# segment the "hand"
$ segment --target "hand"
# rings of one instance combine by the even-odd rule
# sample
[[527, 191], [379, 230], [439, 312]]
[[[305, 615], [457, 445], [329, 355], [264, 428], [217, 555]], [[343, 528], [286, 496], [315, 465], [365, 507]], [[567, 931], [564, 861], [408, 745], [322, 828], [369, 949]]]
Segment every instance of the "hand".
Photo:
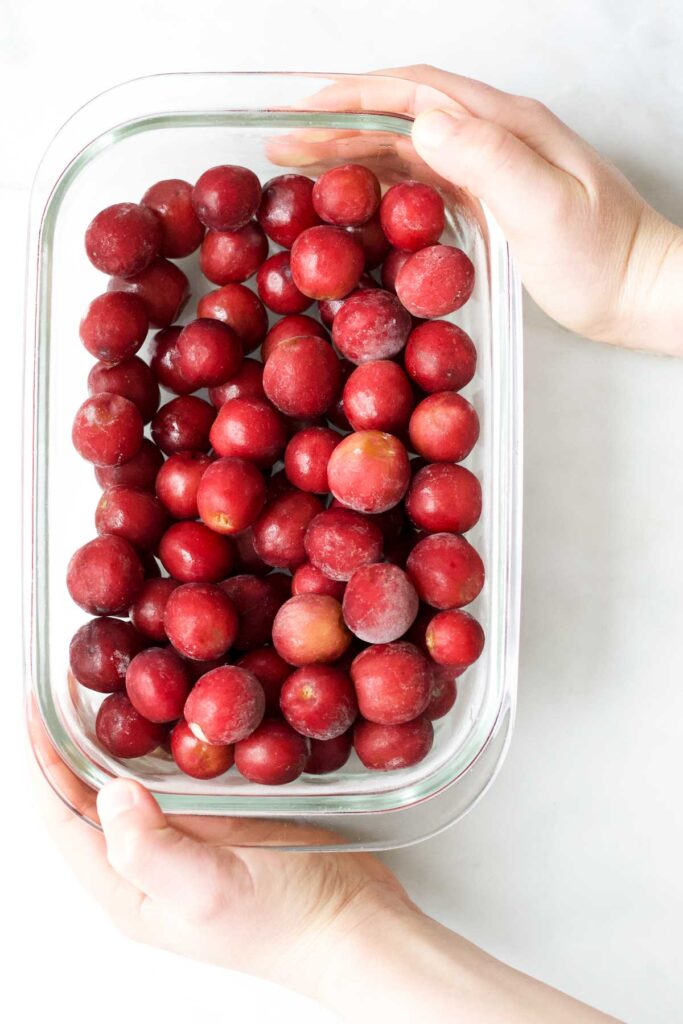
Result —
[[[268, 842], [275, 829], [273, 822], [185, 816], [166, 819], [151, 795], [139, 783], [122, 779], [112, 780], [97, 796], [62, 763], [34, 709], [29, 724], [32, 742], [44, 771], [73, 805], [102, 824], [103, 834], [78, 817], [58, 797], [36, 769], [38, 795], [50, 832], [78, 876], [127, 937], [194, 958], [259, 975], [316, 996], [325, 983], [325, 966], [332, 962], [323, 953], [353, 942], [356, 931], [381, 928], [379, 920], [397, 910], [415, 911], [396, 878], [371, 855], [287, 853], [263, 847], [235, 845]], [[330, 832], [284, 824], [277, 828], [292, 831], [292, 843], [313, 845], [330, 844]]]
[[[431, 1021], [478, 1020], [493, 1024], [601, 1024], [614, 1020], [504, 965], [426, 916], [412, 903], [396, 878], [376, 858], [363, 854], [295, 853], [232, 844], [267, 842], [273, 826], [266, 822], [184, 817], [167, 820], [150, 794], [134, 781], [119, 779], [108, 783], [97, 797], [67, 769], [53, 749], [34, 709], [29, 724], [33, 746], [45, 772], [73, 804], [95, 819], [98, 811], [104, 835], [75, 815], [59, 798], [36, 769], [38, 794], [50, 832], [78, 876], [127, 937], [194, 958], [259, 975], [315, 998], [350, 1022], [372, 1024], [390, 1017], [394, 1024], [411, 1024], [422, 1017]], [[291, 825], [293, 841], [313, 845], [329, 843], [330, 833]]]
[[[506, 234], [527, 291], [548, 314], [564, 326], [593, 339], [683, 355], [683, 232], [652, 209], [617, 169], [536, 100], [507, 94], [477, 81], [429, 67], [419, 66], [378, 71], [376, 78], [353, 76], [319, 92], [311, 104], [319, 109], [380, 110], [415, 117], [411, 138], [418, 155], [441, 177], [475, 195], [487, 205]], [[346, 139], [347, 159], [353, 159], [353, 140]]]

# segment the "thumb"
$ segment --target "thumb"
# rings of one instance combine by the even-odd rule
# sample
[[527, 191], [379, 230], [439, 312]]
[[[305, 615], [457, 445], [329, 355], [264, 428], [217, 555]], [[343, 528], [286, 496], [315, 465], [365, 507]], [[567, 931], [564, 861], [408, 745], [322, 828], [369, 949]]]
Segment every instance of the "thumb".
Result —
[[116, 872], [152, 900], [193, 923], [206, 922], [216, 917], [229, 906], [234, 909], [239, 893], [249, 891], [251, 878], [243, 861], [231, 850], [207, 845], [187, 835], [170, 825], [154, 799], [142, 786], [132, 780], [118, 779], [110, 782], [100, 791], [97, 801], [98, 812], [105, 836], [108, 860]]
[[544, 217], [564, 207], [569, 181], [567, 176], [540, 156], [509, 131], [500, 125], [453, 109], [432, 109], [419, 114], [413, 123], [412, 138], [416, 151], [441, 177], [467, 190], [486, 203], [510, 241], [528, 234], [535, 211], [544, 210]]

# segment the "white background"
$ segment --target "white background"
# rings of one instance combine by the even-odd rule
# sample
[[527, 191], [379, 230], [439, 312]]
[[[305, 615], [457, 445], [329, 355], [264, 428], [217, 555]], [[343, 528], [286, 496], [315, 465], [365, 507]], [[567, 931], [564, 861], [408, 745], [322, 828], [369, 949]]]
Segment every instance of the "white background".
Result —
[[[662, 1022], [679, 1019], [683, 996], [681, 957], [683, 819], [683, 363], [620, 352], [587, 343], [552, 325], [529, 301], [526, 308], [525, 562], [519, 716], [511, 753], [492, 792], [461, 824], [430, 842], [386, 857], [420, 906], [495, 954], [629, 1021]], [[0, 268], [5, 316], [1, 331], [2, 553], [0, 591], [7, 725], [3, 742], [2, 931], [12, 954], [2, 996], [16, 1020], [55, 1018], [85, 1021], [228, 1019], [248, 1012], [252, 1020], [319, 1021], [332, 1019], [304, 1000], [256, 981], [183, 961], [124, 942], [91, 903], [52, 849], [34, 810], [26, 775], [20, 707], [18, 485], [24, 238], [27, 195], [34, 167], [55, 129], [74, 109], [98, 91], [127, 78], [162, 70], [355, 70], [424, 61], [473, 75], [510, 90], [538, 96], [623, 167], [652, 203], [683, 223], [683, 17], [679, 5], [616, 0], [419, 1], [319, 0], [230, 4], [228, 0], [120, 0], [106, 5], [78, 0], [0, 0], [0, 101], [4, 133], [0, 166]]]

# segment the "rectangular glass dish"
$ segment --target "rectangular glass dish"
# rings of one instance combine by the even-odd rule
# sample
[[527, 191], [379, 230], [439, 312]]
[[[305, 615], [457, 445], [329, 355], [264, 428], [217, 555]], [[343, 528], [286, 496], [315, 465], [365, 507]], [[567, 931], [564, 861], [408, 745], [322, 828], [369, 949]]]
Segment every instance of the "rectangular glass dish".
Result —
[[[25, 528], [26, 693], [60, 760], [81, 783], [66, 788], [38, 750], [38, 761], [60, 796], [85, 818], [98, 824], [79, 796], [83, 783], [95, 792], [114, 774], [136, 778], [149, 788], [167, 813], [269, 819], [268, 838], [260, 841], [287, 848], [382, 849], [406, 845], [434, 834], [461, 817], [489, 786], [507, 750], [514, 717], [518, 651], [521, 529], [521, 291], [502, 232], [484, 207], [431, 173], [412, 150], [409, 117], [370, 109], [379, 86], [390, 90], [391, 80], [358, 76], [195, 73], [157, 76], [129, 82], [97, 97], [73, 116], [54, 139], [39, 168], [32, 193], [26, 324]], [[479, 476], [483, 491], [483, 516], [468, 536], [484, 559], [487, 575], [483, 592], [470, 609], [482, 623], [487, 640], [483, 656], [458, 680], [458, 697], [452, 713], [435, 723], [435, 741], [428, 758], [412, 768], [388, 773], [367, 772], [353, 756], [345, 768], [331, 776], [305, 776], [283, 787], [254, 786], [232, 771], [214, 781], [196, 781], [182, 774], [164, 752], [123, 762], [106, 754], [94, 740], [94, 721], [101, 696], [68, 682], [68, 643], [86, 616], [68, 597], [64, 576], [71, 553], [96, 534], [92, 515], [100, 492], [91, 467], [80, 458], [71, 444], [71, 423], [86, 394], [86, 379], [92, 360], [78, 339], [78, 322], [88, 302], [105, 288], [104, 278], [88, 263], [83, 246], [84, 230], [98, 209], [123, 200], [137, 201], [150, 183], [172, 176], [192, 181], [217, 162], [241, 164], [254, 170], [262, 181], [290, 170], [315, 176], [328, 166], [351, 160], [371, 166], [385, 186], [411, 178], [426, 180], [440, 188], [447, 207], [446, 241], [461, 246], [474, 262], [477, 274], [473, 297], [450, 318], [471, 335], [478, 349], [478, 373], [463, 393], [474, 405], [481, 420], [481, 437], [465, 464]], [[196, 256], [178, 262], [190, 278], [194, 300], [212, 287], [199, 273]], [[314, 824], [335, 832], [329, 839], [300, 839], [290, 823]], [[180, 321], [191, 319], [192, 302]]]

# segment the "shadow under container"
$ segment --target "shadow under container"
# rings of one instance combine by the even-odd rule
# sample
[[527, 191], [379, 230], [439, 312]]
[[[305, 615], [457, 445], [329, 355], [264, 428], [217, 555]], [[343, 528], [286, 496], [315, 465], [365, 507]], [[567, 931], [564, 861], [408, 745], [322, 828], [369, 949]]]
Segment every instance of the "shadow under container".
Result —
[[[436, 834], [466, 813], [490, 785], [506, 753], [513, 725], [518, 653], [521, 527], [521, 290], [500, 228], [482, 205], [437, 177], [419, 160], [410, 142], [411, 118], [382, 111], [381, 97], [391, 95], [392, 80], [379, 77], [218, 73], [163, 75], [132, 81], [102, 94], [78, 111], [56, 135], [39, 168], [32, 193], [27, 304], [25, 466], [25, 628], [27, 701], [54, 748], [54, 758], [35, 751], [49, 782], [75, 812], [97, 826], [93, 795], [112, 776], [132, 777], [150, 789], [167, 814], [267, 819], [267, 839], [242, 838], [244, 827], [235, 830], [235, 844], [265, 843], [288, 849], [314, 848], [379, 850], [409, 845]], [[484, 558], [488, 581], [471, 610], [481, 621], [488, 639], [483, 655], [460, 680], [454, 711], [435, 724], [435, 743], [427, 759], [412, 768], [390, 773], [369, 772], [354, 758], [334, 776], [305, 776], [282, 788], [250, 784], [233, 770], [214, 781], [200, 782], [183, 775], [164, 752], [129, 761], [115, 759], [98, 746], [93, 726], [101, 696], [68, 682], [68, 642], [85, 617], [68, 597], [64, 578], [71, 553], [94, 534], [93, 512], [99, 493], [92, 469], [79, 458], [71, 445], [71, 422], [83, 397], [91, 360], [78, 340], [77, 325], [87, 303], [105, 288], [105, 280], [87, 261], [83, 247], [84, 229], [98, 210], [117, 201], [137, 201], [151, 183], [172, 176], [194, 181], [205, 168], [223, 162], [251, 167], [263, 181], [291, 170], [315, 176], [327, 167], [352, 160], [372, 167], [385, 186], [411, 178], [429, 181], [441, 190], [448, 211], [445, 240], [462, 247], [474, 262], [477, 274], [474, 295], [451, 319], [471, 335], [478, 348], [478, 373], [463, 393], [475, 405], [481, 421], [481, 438], [465, 464], [479, 476], [483, 490], [483, 517], [468, 536]], [[193, 301], [210, 287], [199, 276], [196, 256], [178, 262], [191, 279]], [[301, 840], [292, 823], [334, 830], [335, 837]]]

